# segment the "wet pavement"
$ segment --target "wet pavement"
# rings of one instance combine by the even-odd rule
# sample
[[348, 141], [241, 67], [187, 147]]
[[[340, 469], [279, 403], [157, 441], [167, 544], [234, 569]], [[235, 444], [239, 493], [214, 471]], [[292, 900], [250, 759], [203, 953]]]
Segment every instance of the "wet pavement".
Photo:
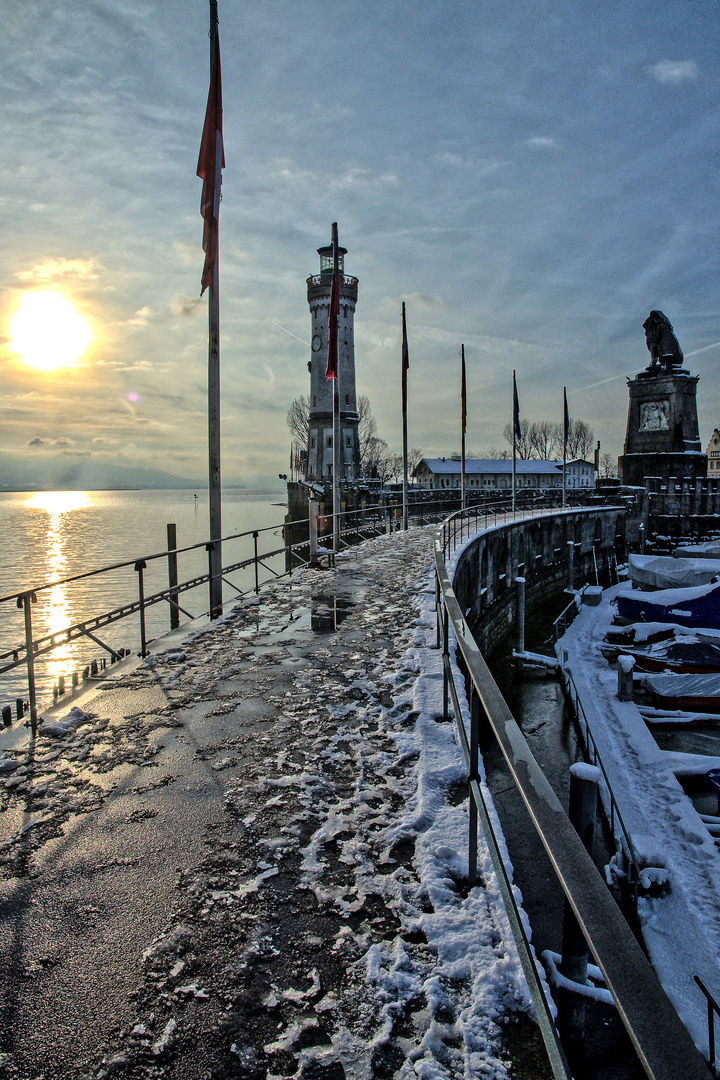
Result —
[[[461, 881], [445, 870], [443, 891], [431, 897], [415, 858], [418, 838], [431, 824], [405, 813], [417, 792], [419, 751], [413, 748], [413, 688], [424, 678], [436, 689], [441, 663], [419, 675], [407, 647], [424, 646], [435, 633], [417, 607], [418, 594], [431, 592], [432, 529], [420, 529], [364, 544], [339, 558], [337, 568], [282, 583], [142, 663], [121, 666], [106, 680], [47, 717], [35, 742], [12, 735], [0, 765], [0, 1077], [28, 1080], [133, 1077], [341, 1080], [345, 1077], [462, 1076], [481, 1063], [488, 1077], [540, 1078], [547, 1073], [517, 985], [516, 964], [489, 900], [481, 901], [498, 927], [477, 943], [504, 1007], [479, 1003], [467, 973], [440, 963], [430, 927], [442, 904], [459, 913], [467, 902]], [[447, 772], [448, 801], [462, 770]], [[518, 1048], [515, 1068], [508, 1063], [513, 1040]]]

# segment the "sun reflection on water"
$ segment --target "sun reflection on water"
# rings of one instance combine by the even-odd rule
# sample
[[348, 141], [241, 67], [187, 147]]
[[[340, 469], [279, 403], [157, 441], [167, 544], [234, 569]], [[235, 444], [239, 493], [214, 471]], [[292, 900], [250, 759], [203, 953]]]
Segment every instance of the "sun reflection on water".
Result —
[[[78, 538], [76, 532], [74, 536], [69, 515], [73, 512], [93, 505], [85, 493], [74, 491], [37, 492], [23, 503], [29, 508], [45, 512], [48, 516], [44, 540], [45, 562], [41, 580], [52, 581], [72, 576], [68, 566], [69, 545], [76, 545]], [[70, 599], [69, 585], [61, 583], [38, 594], [37, 612], [34, 616], [35, 638], [60, 633], [75, 621]], [[69, 674], [76, 665], [78, 656], [77, 645], [67, 643], [56, 648], [47, 656], [46, 671], [54, 681], [60, 676]]]

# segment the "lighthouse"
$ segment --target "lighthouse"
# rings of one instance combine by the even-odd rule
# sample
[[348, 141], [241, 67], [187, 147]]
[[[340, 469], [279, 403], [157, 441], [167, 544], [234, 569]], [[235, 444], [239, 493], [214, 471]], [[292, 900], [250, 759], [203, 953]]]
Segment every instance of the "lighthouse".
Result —
[[[334, 454], [333, 441], [333, 379], [327, 379], [329, 313], [333, 268], [333, 246], [329, 245], [317, 249], [320, 257], [320, 273], [307, 278], [307, 298], [311, 316], [310, 396], [309, 429], [305, 477], [307, 481], [324, 482], [332, 480]], [[339, 286], [338, 359], [339, 429], [342, 442], [340, 461], [340, 481], [350, 482], [358, 479], [360, 472], [360, 458], [355, 373], [354, 340], [354, 316], [358, 292], [358, 279], [344, 274], [344, 258], [348, 249], [338, 247]]]

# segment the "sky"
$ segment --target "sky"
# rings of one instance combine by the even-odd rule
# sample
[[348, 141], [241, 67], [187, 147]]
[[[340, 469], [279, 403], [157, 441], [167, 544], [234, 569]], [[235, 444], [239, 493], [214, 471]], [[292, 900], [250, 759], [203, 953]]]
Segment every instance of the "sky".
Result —
[[[294, 398], [309, 391], [310, 321], [305, 285], [337, 220], [347, 273], [360, 279], [355, 331], [357, 390], [369, 396], [382, 438], [400, 450], [400, 302], [406, 301], [409, 345], [409, 443], [431, 457], [460, 450], [460, 345], [465, 345], [468, 385], [468, 453], [506, 447], [502, 432], [512, 413], [512, 372], [516, 369], [521, 416], [560, 422], [565, 385], [571, 417], [588, 421], [606, 453], [621, 454], [627, 416], [627, 381], [649, 364], [642, 323], [653, 308], [669, 316], [697, 385], [702, 448], [720, 422], [717, 370], [720, 348], [718, 200], [720, 104], [719, 10], [711, 0], [607, 0], [529, 0], [525, 3], [425, 0], [219, 0], [226, 164], [220, 220], [221, 391], [223, 481], [252, 484], [288, 471], [287, 409]], [[207, 475], [207, 295], [200, 299], [202, 220], [196, 167], [209, 81], [208, 0], [28, 0], [20, 6], [4, 0], [0, 66], [2, 143], [0, 201], [0, 452], [5, 463], [84, 462], [157, 468], [192, 479]], [[21, 362], [10, 321], [32, 292], [59, 292], [88, 323], [94, 338], [78, 360], [51, 372]]]

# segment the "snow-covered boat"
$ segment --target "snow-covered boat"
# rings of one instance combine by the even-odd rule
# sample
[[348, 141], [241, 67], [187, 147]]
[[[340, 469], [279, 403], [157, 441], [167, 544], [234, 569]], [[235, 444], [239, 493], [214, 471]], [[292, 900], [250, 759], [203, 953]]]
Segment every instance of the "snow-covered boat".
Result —
[[630, 554], [628, 558], [628, 572], [633, 585], [645, 589], [667, 589], [692, 587], [707, 584], [714, 580], [720, 580], [720, 558], [676, 558], [661, 556]]
[[651, 672], [665, 672], [693, 674], [720, 673], [720, 646], [707, 642], [671, 641], [649, 646], [645, 648], [614, 645], [600, 647], [605, 659], [612, 660], [621, 654], [632, 656], [635, 661], [635, 670]]
[[720, 673], [714, 674], [688, 674], [648, 675], [645, 680], [645, 684], [654, 701], [663, 708], [694, 711], [704, 711], [712, 713], [720, 713]]
[[720, 629], [720, 584], [708, 584], [690, 588], [660, 590], [653, 593], [636, 592], [630, 593], [620, 593], [617, 597], [617, 608], [619, 616], [631, 622], [665, 622], [683, 626], [702, 627]]

